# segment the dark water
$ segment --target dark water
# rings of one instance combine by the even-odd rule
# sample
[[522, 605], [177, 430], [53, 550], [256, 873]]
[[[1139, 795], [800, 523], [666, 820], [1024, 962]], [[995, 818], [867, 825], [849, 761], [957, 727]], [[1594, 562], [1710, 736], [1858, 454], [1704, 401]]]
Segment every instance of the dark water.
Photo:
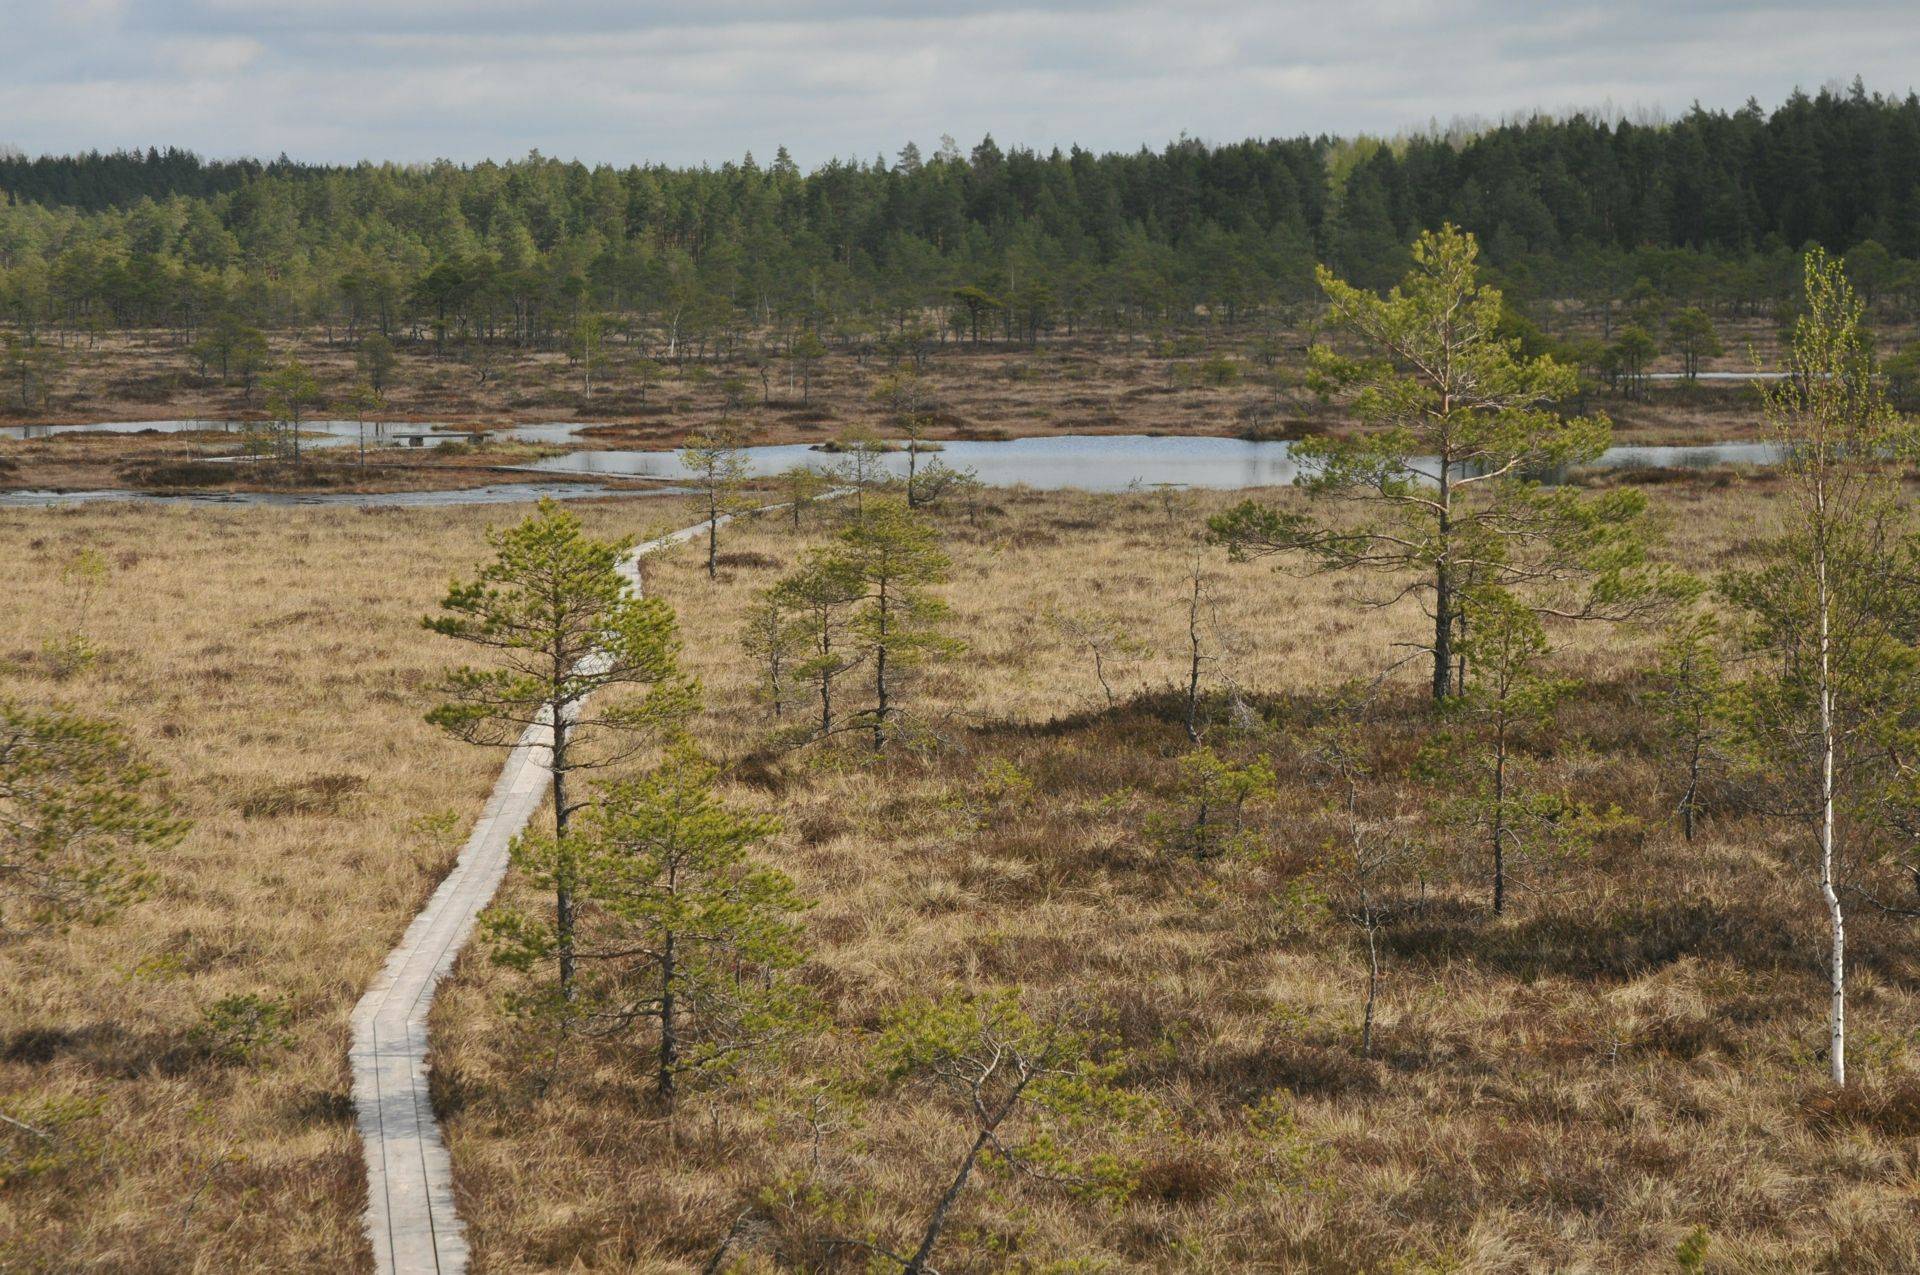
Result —
[[0, 492], [0, 508], [55, 506], [94, 501], [239, 506], [446, 507], [535, 501], [540, 498], [577, 499], [607, 496], [638, 497], [683, 493], [685, 488], [612, 489], [591, 483], [511, 483], [456, 490], [408, 491], [372, 494], [316, 492], [312, 493], [218, 493], [171, 495], [117, 489], [71, 492], [23, 491]]
[[[17, 425], [0, 427], [0, 439], [31, 439], [71, 433], [158, 434], [204, 431], [243, 435], [250, 423], [232, 420], [169, 419], [152, 421], [49, 425]], [[367, 447], [433, 445], [469, 440], [473, 431], [442, 423], [369, 423], [364, 426]], [[355, 420], [324, 419], [304, 421], [301, 427], [303, 448], [358, 446], [363, 426]], [[573, 441], [582, 425], [576, 422], [511, 426], [488, 430], [489, 437], [534, 442], [563, 443]]]
[[[1230, 438], [1127, 435], [1068, 435], [987, 442], [947, 441], [936, 454], [920, 456], [922, 467], [935, 459], [946, 465], [974, 470], [985, 484], [1110, 491], [1161, 484], [1220, 489], [1286, 485], [1300, 474], [1289, 442], [1252, 442]], [[1729, 443], [1680, 447], [1625, 446], [1609, 449], [1594, 465], [1601, 468], [1705, 467], [1726, 463], [1767, 464], [1778, 459], [1778, 449], [1766, 443]], [[672, 451], [596, 451], [572, 453], [538, 462], [526, 468], [539, 471], [682, 480], [692, 475]], [[824, 470], [836, 467], [845, 457], [796, 444], [747, 448], [751, 473], [766, 477], [800, 464]], [[908, 457], [892, 451], [881, 458], [885, 469], [904, 478]]]

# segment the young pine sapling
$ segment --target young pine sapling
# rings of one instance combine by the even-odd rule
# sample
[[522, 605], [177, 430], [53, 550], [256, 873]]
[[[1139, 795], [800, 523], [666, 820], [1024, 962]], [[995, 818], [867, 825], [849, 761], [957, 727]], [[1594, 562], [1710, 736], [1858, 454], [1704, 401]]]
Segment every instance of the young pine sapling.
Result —
[[[799, 915], [807, 906], [785, 873], [753, 862], [754, 851], [778, 829], [774, 819], [739, 812], [717, 798], [717, 770], [684, 744], [671, 750], [662, 764], [639, 778], [609, 784], [563, 837], [529, 836], [517, 839], [512, 852], [515, 866], [542, 889], [566, 883], [575, 902], [574, 958], [579, 971], [570, 997], [535, 997], [527, 1005], [563, 1015], [587, 1031], [622, 1036], [643, 1025], [651, 1028], [647, 1048], [656, 1097], [670, 1110], [686, 1079], [718, 1076], [800, 1028], [810, 1018], [807, 1000], [784, 974], [803, 960]], [[489, 916], [498, 961], [525, 972], [552, 956], [558, 939], [544, 920], [505, 906]]]
[[967, 1143], [949, 1180], [926, 1218], [910, 1254], [863, 1246], [900, 1267], [904, 1275], [928, 1275], [934, 1253], [977, 1166], [987, 1156], [1017, 1175], [1097, 1197], [1122, 1198], [1131, 1191], [1137, 1170], [1126, 1159], [1098, 1147], [1116, 1130], [1140, 1119], [1143, 1101], [1120, 1086], [1124, 1063], [1112, 1054], [1112, 1044], [1066, 1017], [1048, 1017], [1028, 1012], [1011, 988], [913, 1003], [895, 1014], [877, 1044], [877, 1062], [889, 1082], [920, 1087], [952, 1111], [968, 1130]]

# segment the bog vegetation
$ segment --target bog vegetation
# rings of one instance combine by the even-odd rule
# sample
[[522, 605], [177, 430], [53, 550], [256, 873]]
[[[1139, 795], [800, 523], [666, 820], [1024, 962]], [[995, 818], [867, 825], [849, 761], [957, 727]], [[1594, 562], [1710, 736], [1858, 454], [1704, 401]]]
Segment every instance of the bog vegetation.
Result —
[[[948, 1271], [1111, 1269], [1911, 1269], [1920, 1262], [1911, 1198], [1920, 1110], [1916, 720], [1920, 595], [1908, 438], [1865, 330], [1866, 300], [1825, 252], [1804, 256], [1786, 366], [1765, 415], [1788, 460], [1778, 473], [1608, 485], [1578, 470], [1609, 438], [1566, 366], [1516, 333], [1471, 236], [1447, 224], [1414, 240], [1399, 287], [1384, 297], [1323, 270], [1329, 332], [1306, 371], [1362, 428], [1303, 445], [1308, 481], [1243, 501], [1167, 490], [1108, 496], [985, 492], [929, 460], [901, 484], [873, 463], [881, 440], [852, 438], [832, 479], [783, 479], [790, 504], [753, 515], [731, 435], [695, 439], [701, 553], [647, 561], [644, 600], [623, 587], [626, 507], [538, 508], [517, 525], [430, 550], [456, 577], [431, 620], [417, 579], [369, 593], [394, 669], [377, 703], [352, 703], [396, 767], [418, 767], [428, 723], [473, 744], [505, 744], [538, 719], [557, 723], [552, 819], [518, 841], [509, 883], [435, 1013], [435, 1088], [478, 1253], [489, 1269]], [[232, 923], [226, 943], [172, 925], [125, 980], [206, 951], [258, 980], [149, 1030], [194, 1051], [103, 1045], [63, 1023], [106, 976], [44, 934], [8, 935], [7, 960], [42, 992], [7, 1028], [6, 1258], [51, 1267], [226, 1244], [261, 1194], [326, 1215], [315, 1241], [257, 1240], [257, 1264], [344, 1259], [352, 1229], [339, 1024], [358, 977], [315, 988], [301, 950]], [[159, 777], [109, 724], [38, 706], [7, 710], [31, 746], [0, 754], [7, 882], [54, 878], [92, 954], [122, 925], [71, 902], [140, 908], [139, 890], [217, 891]], [[101, 1219], [74, 1202], [107, 1178], [165, 1181], [167, 1159], [94, 1102], [124, 1101], [169, 1130], [184, 1125], [190, 1100], [256, 1094], [249, 1147], [313, 1176], [305, 1203], [282, 1177], [211, 1167], [197, 1189], [214, 1203]], [[16, 672], [24, 704], [115, 671], [71, 620], [94, 572], [41, 568], [35, 585], [49, 645]], [[925, 408], [910, 380], [883, 389], [899, 432], [915, 445]], [[341, 520], [328, 564], [356, 581], [354, 520]], [[433, 874], [411, 859], [380, 868], [416, 896]], [[291, 621], [325, 635], [338, 618], [319, 607]], [[330, 938], [366, 967], [378, 942]]]

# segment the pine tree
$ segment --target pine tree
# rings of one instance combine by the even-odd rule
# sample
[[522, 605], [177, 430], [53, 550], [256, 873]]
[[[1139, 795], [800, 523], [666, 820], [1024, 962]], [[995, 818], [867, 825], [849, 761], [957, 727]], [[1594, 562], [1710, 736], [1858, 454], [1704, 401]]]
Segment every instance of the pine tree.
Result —
[[1448, 728], [1427, 744], [1422, 765], [1448, 792], [1443, 813], [1486, 857], [1492, 911], [1503, 914], [1516, 869], [1527, 860], [1570, 855], [1583, 849], [1597, 822], [1588, 809], [1532, 782], [1527, 751], [1549, 738], [1559, 704], [1578, 688], [1571, 680], [1552, 676], [1544, 666], [1549, 647], [1542, 623], [1533, 610], [1502, 590], [1481, 589], [1470, 600], [1475, 623], [1462, 644], [1471, 676], [1458, 697], [1447, 704]]
[[669, 1109], [688, 1078], [722, 1075], [799, 1028], [808, 1018], [808, 1000], [784, 975], [804, 959], [798, 915], [808, 907], [784, 872], [754, 862], [754, 851], [778, 830], [777, 820], [738, 812], [716, 797], [718, 770], [683, 744], [671, 750], [661, 765], [636, 779], [611, 783], [562, 837], [528, 836], [515, 841], [512, 861], [538, 888], [570, 890], [576, 910], [573, 932], [563, 936], [545, 920], [512, 908], [497, 909], [488, 919], [497, 961], [526, 972], [569, 942], [580, 971], [569, 997], [534, 997], [525, 1005], [563, 1015], [586, 1031], [624, 1036], [643, 1024], [651, 1027], [647, 1047], [656, 1095]]
[[1353, 390], [1353, 408], [1366, 428], [1355, 436], [1311, 438], [1294, 446], [1308, 492], [1358, 506], [1358, 518], [1314, 516], [1248, 501], [1209, 521], [1210, 534], [1236, 558], [1277, 554], [1305, 557], [1313, 570], [1361, 570], [1389, 575], [1399, 595], [1419, 597], [1431, 622], [1431, 639], [1417, 648], [1430, 654], [1434, 700], [1456, 693], [1454, 654], [1464, 617], [1467, 585], [1530, 590], [1530, 605], [1558, 616], [1618, 617], [1636, 613], [1661, 596], [1661, 573], [1646, 562], [1642, 494], [1620, 490], [1589, 498], [1566, 487], [1545, 488], [1532, 479], [1539, 471], [1590, 461], [1606, 448], [1610, 429], [1603, 418], [1563, 418], [1554, 407], [1577, 392], [1577, 375], [1548, 357], [1524, 358], [1501, 332], [1501, 294], [1478, 283], [1475, 239], [1448, 226], [1416, 241], [1414, 270], [1384, 299], [1352, 287], [1322, 268], [1319, 276], [1337, 321], [1366, 344], [1373, 357], [1353, 358], [1319, 345], [1313, 352], [1315, 371], [1327, 388]]
[[791, 619], [791, 628], [802, 651], [793, 671], [795, 677], [810, 686], [820, 707], [814, 737], [825, 739], [840, 727], [836, 696], [838, 680], [860, 664], [862, 655], [854, 645], [850, 629], [851, 608], [862, 595], [862, 585], [845, 559], [825, 549], [815, 551], [792, 573], [780, 581], [771, 592], [769, 603]]
[[139, 856], [176, 845], [189, 828], [165, 797], [163, 773], [140, 758], [119, 726], [59, 709], [36, 709], [0, 697], [0, 940], [33, 928], [101, 918], [138, 896], [150, 881]]
[[710, 580], [717, 577], [717, 540], [720, 521], [741, 510], [741, 489], [749, 470], [742, 434], [736, 427], [724, 423], [694, 434], [679, 454], [680, 463], [693, 475], [706, 507], [707, 543], [706, 569]]
[[993, 989], [980, 993], [913, 1002], [893, 1015], [876, 1046], [876, 1059], [889, 1082], [924, 1086], [951, 1108], [966, 1128], [968, 1141], [953, 1174], [931, 1210], [910, 1253], [877, 1252], [901, 1266], [902, 1275], [927, 1275], [935, 1250], [978, 1163], [988, 1155], [1039, 1180], [1055, 1182], [1092, 1195], [1119, 1198], [1126, 1196], [1138, 1171], [1132, 1163], [1097, 1147], [1143, 1114], [1142, 1100], [1121, 1087], [1123, 1064], [1107, 1040], [1066, 1017], [1030, 1013], [1013, 989]]
[[855, 649], [872, 674], [873, 703], [861, 714], [876, 752], [882, 751], [901, 712], [900, 700], [904, 677], [923, 662], [956, 652], [961, 644], [939, 631], [949, 612], [946, 604], [927, 590], [946, 581], [950, 564], [933, 527], [899, 500], [888, 498], [870, 503], [864, 517], [845, 528], [832, 552], [846, 575], [860, 587], [849, 631]]
[[1718, 648], [1719, 624], [1709, 612], [1682, 616], [1669, 630], [1655, 674], [1657, 688], [1651, 699], [1660, 715], [1663, 731], [1682, 778], [1676, 805], [1686, 841], [1694, 840], [1703, 787], [1724, 763], [1724, 742], [1728, 732], [1731, 689]]
[[[679, 639], [671, 607], [631, 591], [618, 566], [633, 546], [626, 540], [602, 541], [586, 536], [578, 519], [549, 498], [518, 526], [487, 533], [495, 557], [469, 582], [454, 581], [442, 603], [444, 614], [422, 620], [429, 630], [495, 653], [487, 668], [457, 667], [439, 685], [445, 699], [426, 719], [464, 742], [511, 748], [533, 727], [547, 731], [547, 764], [551, 777], [555, 843], [564, 848], [577, 799], [569, 790], [574, 773], [614, 764], [678, 728], [695, 706], [695, 689], [678, 668]], [[574, 974], [572, 879], [564, 862], [554, 872], [557, 984], [565, 995]], [[609, 700], [607, 692], [644, 687], [644, 696]]]

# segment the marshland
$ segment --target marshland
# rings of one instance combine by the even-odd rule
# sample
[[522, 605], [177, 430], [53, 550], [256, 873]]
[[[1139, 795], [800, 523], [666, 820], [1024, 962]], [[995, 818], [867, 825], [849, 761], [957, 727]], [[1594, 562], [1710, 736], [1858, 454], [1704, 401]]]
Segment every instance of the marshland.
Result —
[[[0, 1271], [394, 1270], [398, 1228], [424, 1225], [445, 1268], [484, 1271], [1905, 1271], [1920, 1267], [1920, 842], [1920, 546], [1912, 407], [1916, 264], [1899, 143], [1920, 105], [1844, 91], [1644, 128], [1577, 117], [1367, 146], [1329, 139], [1052, 157], [993, 145], [852, 167], [591, 168], [548, 160], [428, 169], [210, 163], [172, 153], [0, 160], [6, 393], [0, 474]], [[446, 977], [426, 984], [416, 1147], [446, 1148], [452, 1216], [368, 1201], [389, 1136], [354, 1056], [354, 1013], [394, 953], [432, 939]], [[1609, 239], [1562, 202], [1551, 235], [1511, 189], [1479, 184], [1527, 146], [1586, 164], [1593, 137], [1681, 182], [1708, 145], [1743, 198], [1731, 230], [1605, 188], [1638, 218]], [[1764, 157], [1814, 137], [1870, 136], [1901, 187], [1851, 220], [1792, 201]], [[542, 769], [498, 892], [421, 933], [495, 818], [505, 747], [520, 740]], [[1211, 215], [1181, 222], [1180, 182], [1211, 193]], [[831, 194], [874, 194], [854, 229]]]

